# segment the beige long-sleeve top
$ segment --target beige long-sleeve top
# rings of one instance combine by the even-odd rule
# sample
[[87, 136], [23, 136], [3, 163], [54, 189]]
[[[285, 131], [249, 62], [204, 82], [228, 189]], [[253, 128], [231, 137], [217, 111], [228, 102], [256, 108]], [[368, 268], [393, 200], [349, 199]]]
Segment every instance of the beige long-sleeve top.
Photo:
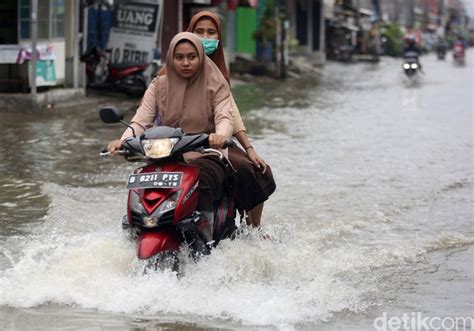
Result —
[[242, 131], [246, 131], [242, 118], [241, 118], [239, 110], [234, 99], [232, 95], [231, 96], [231, 112], [233, 124], [233, 134], [234, 136], [238, 133]]
[[[211, 99], [211, 105], [208, 116], [209, 127], [215, 127], [215, 133], [225, 136], [226, 138], [230, 138], [234, 132], [233, 128], [234, 116], [235, 111], [232, 110], [232, 104], [236, 105], [228, 90], [224, 89], [220, 89], [215, 92]], [[134, 129], [136, 134], [140, 135], [148, 128], [153, 126], [158, 116], [161, 118], [161, 125], [169, 125], [174, 126], [167, 122], [168, 115], [158, 108], [157, 84], [159, 84], [159, 79], [155, 79], [147, 89], [140, 105], [131, 121], [131, 125]], [[133, 135], [132, 131], [129, 127], [121, 136], [121, 141], [125, 140]], [[186, 113], [186, 123], [191, 123], [193, 115], [200, 116], [200, 114], [193, 114], [191, 111]], [[187, 132], [198, 132], [193, 129]], [[181, 127], [186, 132], [187, 127]], [[208, 134], [213, 132], [204, 132]]]

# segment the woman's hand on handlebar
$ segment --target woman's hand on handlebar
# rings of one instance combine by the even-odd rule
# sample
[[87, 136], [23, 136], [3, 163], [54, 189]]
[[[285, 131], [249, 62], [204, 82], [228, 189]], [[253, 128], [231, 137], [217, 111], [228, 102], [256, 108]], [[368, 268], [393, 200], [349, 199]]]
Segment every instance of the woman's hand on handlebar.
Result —
[[117, 139], [112, 141], [107, 145], [107, 149], [111, 154], [115, 155], [119, 155], [118, 151], [121, 149], [122, 144], [121, 140]]
[[226, 137], [222, 135], [214, 133], [211, 133], [208, 138], [210, 147], [216, 149], [220, 149], [224, 148], [224, 144], [226, 141]]

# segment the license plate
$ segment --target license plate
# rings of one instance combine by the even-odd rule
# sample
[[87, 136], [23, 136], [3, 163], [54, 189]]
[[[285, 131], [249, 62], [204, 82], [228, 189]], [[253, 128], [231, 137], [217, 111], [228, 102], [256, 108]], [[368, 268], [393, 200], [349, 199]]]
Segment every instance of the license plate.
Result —
[[127, 183], [127, 189], [135, 189], [158, 188], [176, 188], [180, 187], [182, 179], [183, 173], [181, 172], [152, 172], [154, 173], [133, 174], [129, 176]]

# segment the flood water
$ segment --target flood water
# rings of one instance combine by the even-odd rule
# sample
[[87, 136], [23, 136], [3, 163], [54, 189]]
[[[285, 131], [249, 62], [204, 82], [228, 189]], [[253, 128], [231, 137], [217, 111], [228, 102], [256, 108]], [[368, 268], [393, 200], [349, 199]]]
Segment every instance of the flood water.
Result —
[[[277, 190], [265, 205], [262, 230], [272, 236], [273, 240], [263, 240], [258, 232], [248, 230], [234, 241], [226, 241], [200, 262], [184, 264], [184, 276], [178, 279], [171, 271], [144, 275], [132, 245], [121, 232], [120, 219], [125, 212], [126, 194], [123, 181], [134, 166], [118, 158], [100, 159], [97, 153], [106, 142], [119, 136], [123, 128], [100, 123], [95, 106], [56, 110], [41, 115], [0, 113], [1, 148], [0, 172], [0, 325], [7, 330], [49, 329], [60, 330], [293, 330], [375, 330], [374, 322], [377, 318], [419, 314], [430, 317], [472, 317], [474, 309], [474, 215], [473, 172], [474, 50], [469, 51], [466, 67], [455, 66], [450, 59], [439, 61], [431, 54], [422, 58], [425, 74], [412, 84], [403, 78], [399, 59], [383, 59], [382, 63], [345, 65], [330, 63], [324, 69], [325, 76], [309, 81], [235, 86], [238, 103], [249, 109], [243, 116], [255, 149], [271, 164], [277, 184]], [[115, 103], [124, 109], [134, 109], [136, 102], [102, 97], [99, 104]]]

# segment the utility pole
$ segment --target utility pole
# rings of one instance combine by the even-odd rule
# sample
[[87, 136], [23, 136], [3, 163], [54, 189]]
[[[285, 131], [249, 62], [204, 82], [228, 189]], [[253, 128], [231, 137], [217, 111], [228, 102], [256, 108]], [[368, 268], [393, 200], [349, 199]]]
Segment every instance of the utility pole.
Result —
[[228, 61], [227, 65], [229, 65], [229, 63], [233, 63], [235, 60], [235, 48], [236, 50], [235, 44], [236, 44], [235, 40], [235, 36], [236, 18], [235, 8], [230, 8], [230, 10], [228, 6], [227, 11], [227, 18], [226, 37], [228, 53], [229, 53]]
[[72, 3], [75, 4], [74, 13], [76, 14], [72, 16], [74, 29], [73, 48], [73, 88], [77, 89], [79, 86], [79, 38], [80, 40], [79, 33], [79, 25], [80, 1], [76, 1]]
[[178, 0], [178, 30], [179, 32], [183, 31], [183, 0]]
[[30, 85], [31, 91], [31, 95], [34, 99], [36, 97], [37, 89], [36, 85], [37, 65], [38, 54], [37, 49], [37, 37], [38, 31], [37, 20], [38, 4], [38, 0], [31, 0], [31, 21], [30, 26], [32, 46], [31, 72], [29, 75]]
[[400, 11], [399, 0], [394, 0], [392, 4], [393, 8], [394, 8], [393, 12], [394, 14], [393, 18], [392, 18], [395, 22], [400, 23]]
[[438, 22], [439, 26], [444, 28], [443, 20], [444, 16], [444, 0], [439, 0], [438, 5]]
[[406, 27], [413, 28], [414, 26], [414, 0], [406, 0]]
[[[276, 35], [276, 58], [277, 78], [286, 78], [287, 72], [287, 67], [289, 63], [288, 54], [289, 22], [286, 16], [288, 12], [287, 1], [277, 0], [275, 3], [275, 13]], [[282, 21], [281, 9], [283, 3], [284, 17]]]
[[378, 21], [382, 20], [382, 13], [380, 4], [379, 0], [372, 0], [372, 7], [375, 13], [374, 12], [374, 17], [376, 21]]
[[274, 6], [274, 15], [276, 31], [275, 36], [276, 40], [275, 41], [276, 65], [277, 77], [281, 78], [282, 73], [281, 66], [282, 61], [281, 50], [281, 39], [282, 35], [281, 30], [281, 24], [279, 14], [279, 1], [275, 1]]
[[[282, 58], [283, 58], [282, 63], [282, 77], [285, 78], [287, 77], [287, 69], [289, 65], [289, 29], [290, 25], [288, 17], [285, 17], [283, 28], [283, 33], [284, 37], [283, 37]], [[288, 13], [288, 11], [285, 12]]]
[[355, 24], [359, 29], [360, 25], [360, 10], [359, 12], [360, 5], [360, 1], [358, 0], [356, 0], [355, 7], [356, 12], [355, 13]]

